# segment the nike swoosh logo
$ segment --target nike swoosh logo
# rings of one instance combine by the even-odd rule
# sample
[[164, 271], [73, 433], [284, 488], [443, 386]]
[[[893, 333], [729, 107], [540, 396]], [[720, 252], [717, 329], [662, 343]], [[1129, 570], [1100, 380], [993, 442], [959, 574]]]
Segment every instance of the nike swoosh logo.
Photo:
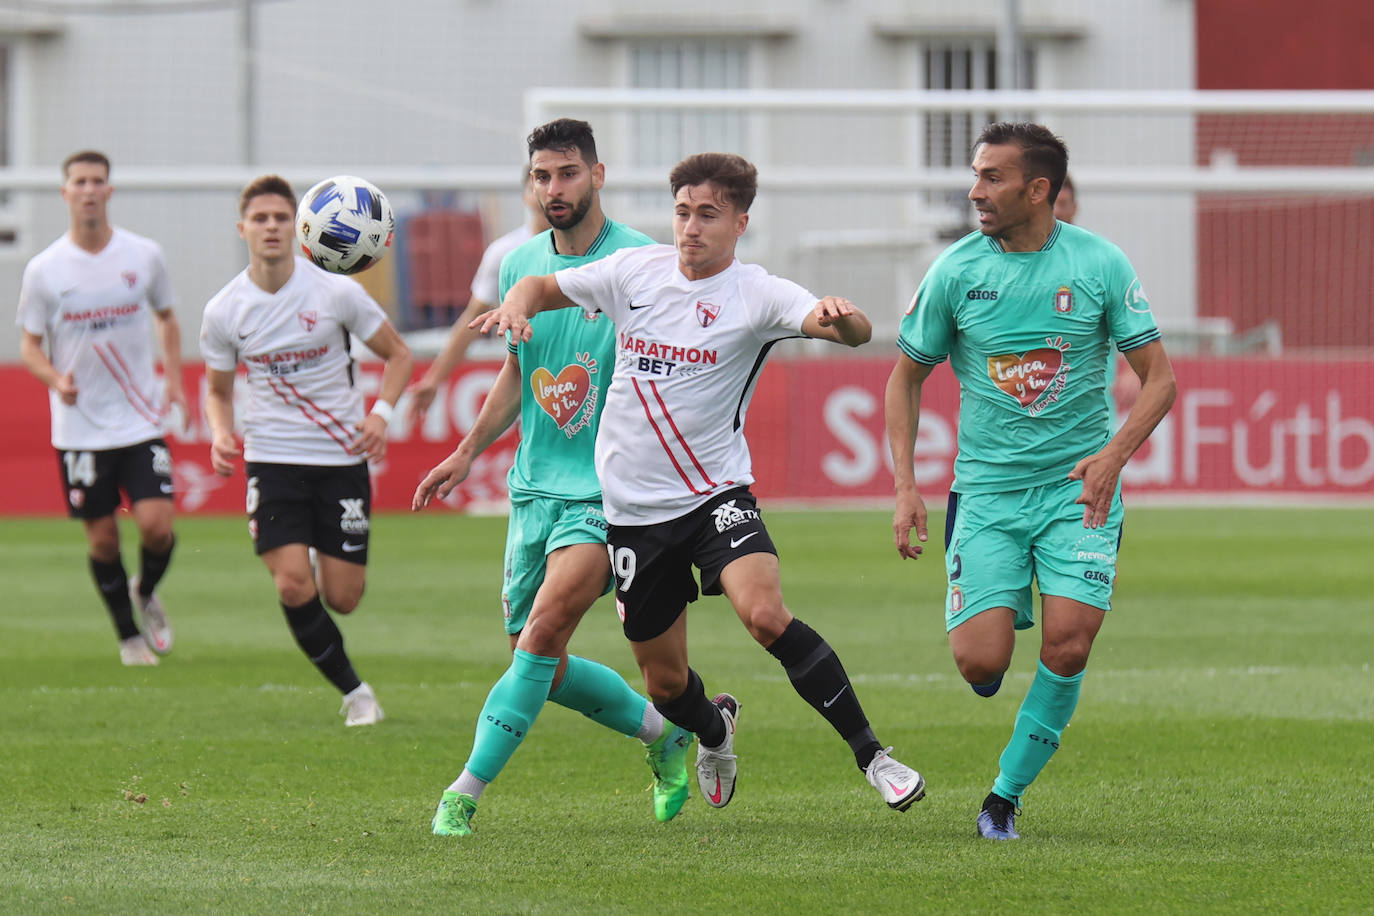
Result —
[[893, 783], [889, 780], [884, 780], [893, 791], [899, 795], [905, 791], [903, 788]]
[[759, 533], [757, 530], [748, 534], [738, 539], [730, 539], [730, 548], [733, 549], [738, 547], [746, 541]]
[[827, 708], [831, 707], [848, 688], [849, 685], [844, 685], [836, 695], [829, 700], [824, 702], [823, 707]]
[[172, 494], [174, 489], [173, 485], [165, 482], [162, 482], [160, 485], [161, 492], [165, 494]]
[[718, 804], [721, 800], [722, 794], [719, 775], [717, 775], [715, 788], [713, 792], [709, 794], [710, 801], [714, 804]]
[[656, 303], [651, 303], [636, 305], [631, 302], [627, 304], [630, 310], [637, 310], [645, 308], [650, 307]]
[[356, 552], [362, 550], [365, 545], [363, 544], [356, 544], [346, 541], [341, 544], [343, 550], [346, 552]]

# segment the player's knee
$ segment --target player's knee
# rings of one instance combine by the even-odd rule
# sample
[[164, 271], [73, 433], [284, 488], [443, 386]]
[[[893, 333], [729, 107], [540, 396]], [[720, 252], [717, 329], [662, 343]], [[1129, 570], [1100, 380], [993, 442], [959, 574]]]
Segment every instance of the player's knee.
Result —
[[91, 557], [99, 562], [108, 563], [113, 562], [120, 555], [120, 543], [118, 529], [114, 523], [107, 524], [100, 522], [89, 524], [86, 528], [86, 534], [88, 545], [88, 551]]
[[773, 644], [781, 635], [791, 621], [791, 616], [782, 603], [780, 596], [764, 596], [743, 606], [740, 610], [740, 616], [751, 636], [761, 645], [766, 647]]
[[161, 554], [168, 552], [172, 548], [174, 541], [174, 534], [170, 524], [151, 526], [141, 531], [141, 539], [143, 546], [154, 553]]
[[93, 539], [88, 542], [88, 552], [91, 558], [101, 563], [111, 563], [120, 557], [120, 548], [118, 538], [105, 538]]
[[520, 635], [519, 645], [523, 650], [533, 654], [548, 657], [560, 656], [566, 648], [567, 644], [576, 625], [576, 618], [570, 619], [565, 615], [547, 612], [541, 613], [537, 607]]
[[961, 676], [965, 681], [971, 684], [985, 684], [995, 680], [1004, 674], [1010, 663], [1010, 659], [986, 654], [956, 655], [955, 661]]
[[365, 588], [361, 584], [355, 587], [327, 589], [324, 598], [326, 604], [337, 613], [345, 615], [352, 613], [359, 605]]
[[315, 595], [317, 591], [313, 579], [293, 573], [278, 573], [274, 578], [274, 584], [277, 590], [280, 601], [284, 604], [291, 607], [298, 607], [310, 601]]
[[641, 667], [649, 699], [656, 704], [664, 704], [681, 697], [688, 687], [689, 676], [685, 670], [679, 670], [674, 666], [663, 664], [649, 664]]
[[686, 689], [686, 680], [652, 681], [646, 680], [646, 691], [651, 701], [656, 704], [665, 704], [680, 697]]
[[1091, 639], [1071, 639], [1042, 647], [1041, 662], [1054, 673], [1063, 677], [1071, 677], [1083, 671], [1086, 666], [1091, 646]]

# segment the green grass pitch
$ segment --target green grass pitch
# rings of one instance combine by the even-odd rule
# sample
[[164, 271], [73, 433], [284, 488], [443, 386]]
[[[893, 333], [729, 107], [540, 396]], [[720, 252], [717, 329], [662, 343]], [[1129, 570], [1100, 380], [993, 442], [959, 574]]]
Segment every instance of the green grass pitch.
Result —
[[[828, 638], [846, 664], [880, 739], [928, 779], [928, 797], [904, 815], [888, 811], [854, 767], [846, 747], [792, 691], [778, 665], [749, 639], [722, 598], [702, 600], [689, 611], [692, 659], [711, 692], [728, 689], [741, 699], [739, 788], [729, 808], [713, 811], [695, 795], [675, 822], [655, 824], [639, 745], [550, 705], [506, 771], [483, 798], [472, 839], [438, 839], [428, 831], [435, 802], [467, 758], [476, 712], [509, 658], [497, 600], [505, 519], [435, 515], [376, 517], [367, 597], [342, 627], [359, 673], [375, 686], [389, 719], [376, 728], [344, 729], [337, 695], [296, 650], [241, 519], [181, 519], [175, 561], [162, 591], [178, 635], [174, 652], [158, 669], [121, 668], [112, 629], [88, 579], [79, 527], [63, 520], [5, 520], [0, 526], [6, 595], [0, 639], [0, 912], [462, 912], [466, 913], [1367, 912], [1374, 897], [1374, 616], [1370, 510], [1147, 509], [1129, 511], [1116, 601], [1094, 649], [1077, 714], [1057, 755], [1025, 798], [1019, 844], [979, 841], [972, 826], [1034, 666], [1039, 631], [1023, 633], [1007, 684], [994, 699], [979, 700], [957, 676], [944, 639], [940, 548], [918, 563], [896, 559], [886, 512], [769, 512], [789, 607]], [[585, 619], [572, 648], [639, 680], [611, 604], [603, 599]]]

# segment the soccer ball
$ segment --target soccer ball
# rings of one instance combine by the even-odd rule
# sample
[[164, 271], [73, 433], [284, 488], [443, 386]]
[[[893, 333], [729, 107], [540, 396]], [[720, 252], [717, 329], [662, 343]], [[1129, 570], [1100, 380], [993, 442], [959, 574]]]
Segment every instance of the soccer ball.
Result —
[[338, 274], [356, 274], [382, 259], [391, 245], [395, 226], [394, 214], [388, 200], [378, 188], [363, 179], [351, 176], [336, 176], [317, 183], [301, 198], [296, 217], [296, 236], [304, 255], [321, 268]]

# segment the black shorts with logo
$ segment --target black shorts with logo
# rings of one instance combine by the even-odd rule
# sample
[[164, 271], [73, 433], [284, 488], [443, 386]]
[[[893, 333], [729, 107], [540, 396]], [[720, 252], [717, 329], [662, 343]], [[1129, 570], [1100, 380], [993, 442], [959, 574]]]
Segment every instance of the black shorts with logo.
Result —
[[362, 565], [366, 565], [370, 523], [370, 481], [366, 462], [345, 466], [325, 466], [248, 462], [245, 469], [248, 480], [246, 505], [250, 530], [257, 555], [287, 544], [297, 543], [315, 547], [320, 553]]
[[172, 499], [174, 495], [171, 456], [165, 440], [157, 438], [125, 447], [103, 450], [56, 450], [64, 494], [70, 517], [90, 520], [112, 515], [121, 505], [121, 491], [126, 494], [131, 504], [146, 498]]
[[721, 595], [720, 573], [731, 561], [753, 553], [777, 553], [756, 506], [756, 499], [746, 486], [720, 493], [684, 516], [666, 522], [643, 526], [609, 525], [608, 544], [616, 586], [616, 603], [627, 639], [638, 642], [654, 638], [669, 629], [690, 602], [697, 600], [698, 590], [691, 568], [694, 564], [701, 572], [701, 592], [708, 595]]

